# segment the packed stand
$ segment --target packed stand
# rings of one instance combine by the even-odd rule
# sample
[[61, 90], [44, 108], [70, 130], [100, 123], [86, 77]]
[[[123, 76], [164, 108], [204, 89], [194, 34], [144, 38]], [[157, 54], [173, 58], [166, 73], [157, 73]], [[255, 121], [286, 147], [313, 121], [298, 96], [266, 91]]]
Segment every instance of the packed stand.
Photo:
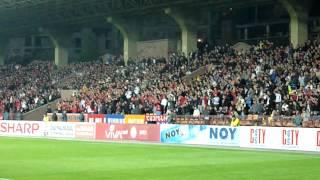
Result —
[[0, 82], [0, 114], [2, 114], [4, 119], [21, 119], [22, 113], [24, 113], [55, 100], [55, 99], [60, 98], [60, 93], [57, 87], [63, 80], [73, 74], [77, 70], [81, 70], [81, 64], [72, 64], [64, 68], [58, 69], [51, 62], [45, 61], [33, 61], [33, 62], [25, 66], [17, 64], [12, 64], [5, 66], [1, 67]]
[[[230, 115], [234, 114], [243, 115], [249, 114], [270, 115], [298, 115], [302, 113], [303, 117], [308, 117], [319, 114], [320, 110], [318, 101], [320, 97], [319, 75], [320, 49], [318, 41], [308, 42], [302, 48], [294, 49], [290, 46], [276, 47], [272, 43], [265, 41], [255, 46], [248, 52], [236, 52], [229, 46], [218, 46], [209, 51], [197, 52], [186, 57], [180, 54], [171, 54], [168, 62], [162, 59], [151, 58], [142, 60], [132, 64], [128, 68], [111, 64], [99, 63], [88, 64], [85, 70], [68, 82], [66, 87], [72, 89], [81, 89], [80, 93], [71, 99], [61, 101], [58, 105], [58, 111], [112, 114], [119, 113], [132, 114], [153, 113], [158, 114], [201, 115]], [[181, 78], [202, 66], [210, 67], [206, 73], [191, 82], [183, 82]]]

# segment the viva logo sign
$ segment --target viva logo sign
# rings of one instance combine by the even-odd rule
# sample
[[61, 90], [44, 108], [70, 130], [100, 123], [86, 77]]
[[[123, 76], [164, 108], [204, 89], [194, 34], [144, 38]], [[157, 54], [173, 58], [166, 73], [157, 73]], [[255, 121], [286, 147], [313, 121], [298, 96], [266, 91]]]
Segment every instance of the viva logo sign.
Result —
[[210, 128], [210, 139], [214, 139], [218, 140], [218, 139], [222, 140], [226, 140], [231, 139], [229, 140], [234, 140], [235, 136], [235, 134], [237, 130], [236, 128], [221, 128], [215, 127], [217, 128]]
[[128, 130], [117, 130], [115, 125], [110, 125], [109, 130], [107, 130], [105, 131], [106, 135], [106, 138], [109, 139], [123, 139], [124, 134], [125, 135], [128, 135]]

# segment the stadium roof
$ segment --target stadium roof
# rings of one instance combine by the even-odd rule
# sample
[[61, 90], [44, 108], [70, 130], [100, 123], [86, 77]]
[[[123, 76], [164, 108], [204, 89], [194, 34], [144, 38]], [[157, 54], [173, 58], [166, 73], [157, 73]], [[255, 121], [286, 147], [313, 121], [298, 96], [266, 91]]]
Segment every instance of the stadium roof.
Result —
[[236, 6], [247, 5], [251, 2], [259, 3], [276, 1], [274, 0], [0, 0], [0, 32], [6, 32], [15, 33], [24, 30], [31, 29], [35, 30], [40, 27], [47, 26], [54, 26], [66, 24], [81, 24], [87, 22], [98, 21], [103, 22], [106, 16], [114, 14], [131, 13], [141, 13], [145, 12], [159, 10], [159, 11], [163, 8], [176, 5], [187, 5], [198, 6], [211, 4], [214, 7], [229, 6], [231, 5]]

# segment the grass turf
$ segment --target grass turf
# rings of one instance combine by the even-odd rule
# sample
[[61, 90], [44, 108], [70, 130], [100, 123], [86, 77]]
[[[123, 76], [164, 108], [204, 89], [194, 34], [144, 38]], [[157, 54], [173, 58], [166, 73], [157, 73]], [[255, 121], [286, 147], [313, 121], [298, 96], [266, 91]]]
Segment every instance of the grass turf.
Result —
[[76, 179], [77, 180], [88, 179], [93, 180], [100, 179], [111, 180], [115, 179], [124, 180], [169, 180], [173, 179], [190, 180], [203, 180], [230, 179], [241, 180], [256, 179], [268, 179], [272, 180], [289, 179], [319, 179], [320, 155], [279, 152], [252, 151], [205, 148], [136, 144], [131, 144], [73, 141], [64, 141], [41, 139], [30, 139], [8, 138], [0, 137], [0, 179], [3, 178], [18, 180], [33, 180], [37, 179], [50, 180]]

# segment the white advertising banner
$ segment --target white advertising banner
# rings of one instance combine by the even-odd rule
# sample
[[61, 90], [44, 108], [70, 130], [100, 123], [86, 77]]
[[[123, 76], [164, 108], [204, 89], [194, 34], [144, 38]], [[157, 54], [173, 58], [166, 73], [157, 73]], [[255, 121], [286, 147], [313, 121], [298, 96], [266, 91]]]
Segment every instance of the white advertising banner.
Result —
[[47, 122], [46, 125], [46, 135], [47, 137], [64, 138], [75, 138], [75, 123], [61, 122]]
[[80, 139], [95, 139], [96, 125], [95, 123], [75, 123], [75, 138]]
[[44, 136], [45, 129], [45, 125], [43, 122], [33, 121], [0, 121], [0, 136], [14, 136], [33, 137], [40, 137]]
[[67, 122], [55, 122], [23, 121], [0, 121], [0, 136], [12, 136], [35, 137], [50, 137], [54, 138], [85, 139], [94, 139], [95, 137], [96, 126], [95, 123], [91, 123]]
[[319, 141], [320, 129], [312, 128], [296, 128], [274, 127], [246, 127], [240, 127], [240, 147], [257, 148], [275, 149], [290, 150], [313, 151], [320, 151], [320, 143]]

